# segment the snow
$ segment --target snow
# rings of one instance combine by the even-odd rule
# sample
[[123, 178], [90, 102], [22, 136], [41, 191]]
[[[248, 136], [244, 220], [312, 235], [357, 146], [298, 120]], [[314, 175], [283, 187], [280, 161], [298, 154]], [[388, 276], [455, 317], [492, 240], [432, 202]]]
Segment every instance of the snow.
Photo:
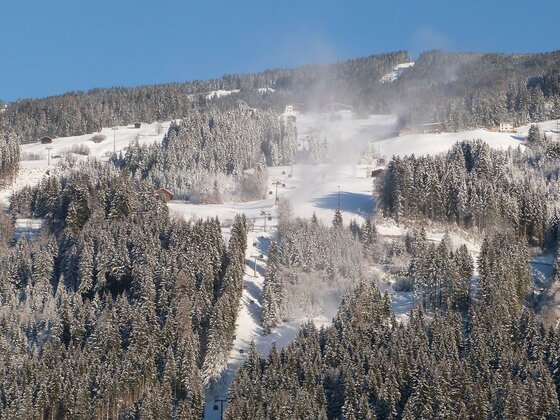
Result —
[[330, 143], [335, 143], [338, 141], [346, 142], [345, 147], [351, 146], [352, 150], [362, 145], [364, 140], [373, 140], [382, 134], [394, 131], [394, 126], [397, 120], [396, 116], [392, 115], [371, 115], [367, 118], [354, 118], [354, 115], [348, 111], [337, 111], [332, 117], [330, 113], [307, 113], [298, 115], [296, 120], [298, 136], [303, 137], [315, 134], [321, 137], [326, 136]]
[[[46, 147], [53, 147], [50, 151], [51, 161], [52, 165], [58, 160], [53, 157], [69, 151], [72, 146], [82, 145], [88, 147], [91, 152], [89, 156], [105, 159], [113, 152], [113, 147], [117, 152], [125, 149], [129, 143], [136, 139], [141, 144], [150, 144], [156, 142], [160, 142], [168, 129], [171, 122], [161, 123], [160, 133], [158, 135], [158, 130], [157, 123], [147, 124], [143, 123], [139, 129], [129, 126], [102, 129], [100, 133], [94, 133], [77, 136], [54, 138], [52, 144], [45, 145], [40, 143], [35, 143], [25, 144], [21, 146], [21, 153], [24, 155], [32, 153], [41, 155], [46, 164], [47, 156], [47, 152]], [[107, 138], [100, 143], [93, 143], [92, 138], [96, 135], [103, 135]]]
[[209, 92], [206, 96], [206, 99], [210, 100], [211, 99], [220, 98], [220, 97], [229, 95], [233, 93], [239, 93], [240, 91], [239, 89], [236, 89], [232, 90], [217, 90]]
[[29, 238], [39, 234], [41, 229], [43, 225], [44, 220], [36, 218], [32, 219], [28, 218], [20, 218], [15, 220], [15, 230], [14, 235], [16, 240], [22, 237]]
[[[89, 156], [73, 154], [79, 160], [85, 160], [90, 157], [106, 161], [113, 151], [124, 151], [133, 140], [138, 139], [139, 144], [151, 144], [155, 142], [161, 142], [169, 127], [172, 122], [155, 123], [142, 123], [141, 128], [136, 129], [131, 126], [126, 126], [110, 128], [103, 128], [100, 132], [74, 136], [55, 138], [51, 144], [46, 145], [38, 142], [20, 145], [20, 151], [22, 158], [19, 171], [15, 181], [10, 187], [0, 191], [0, 203], [8, 204], [11, 194], [25, 186], [35, 185], [45, 176], [49, 174], [55, 174], [60, 171], [58, 164], [61, 160], [61, 156], [70, 151], [72, 147], [86, 146], [90, 151]], [[97, 135], [103, 135], [107, 138], [100, 143], [93, 143], [92, 138]], [[50, 166], [47, 160], [50, 153]], [[51, 149], [48, 154], [47, 146]], [[26, 160], [32, 158], [38, 160]]]
[[404, 72], [415, 64], [414, 62], [409, 62], [405, 63], [401, 63], [394, 66], [392, 71], [391, 72], [384, 75], [381, 79], [381, 83], [389, 83], [393, 82], [399, 78]]
[[465, 140], [481, 139], [487, 143], [490, 147], [498, 149], [516, 148], [519, 146], [524, 149], [522, 142], [526, 136], [516, 134], [491, 132], [481, 129], [452, 133], [430, 134], [411, 134], [379, 141], [375, 143], [375, 148], [380, 150], [381, 155], [389, 158], [393, 156], [437, 154], [448, 150], [456, 143]]

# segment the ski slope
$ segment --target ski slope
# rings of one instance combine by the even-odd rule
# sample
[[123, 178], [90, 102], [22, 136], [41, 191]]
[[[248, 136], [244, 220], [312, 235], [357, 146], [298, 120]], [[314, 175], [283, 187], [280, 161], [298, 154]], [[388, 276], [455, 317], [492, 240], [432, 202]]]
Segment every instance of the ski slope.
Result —
[[[361, 120], [351, 118], [350, 113], [342, 114], [340, 119], [333, 120], [326, 114], [304, 114], [297, 117], [298, 133], [301, 139], [314, 134], [327, 138], [329, 146], [337, 149], [333, 162], [316, 165], [304, 164], [269, 168], [269, 192], [263, 200], [246, 203], [228, 203], [212, 205], [197, 205], [184, 202], [170, 202], [170, 214], [187, 219], [201, 217], [219, 217], [225, 227], [224, 234], [228, 236], [229, 225], [237, 213], [244, 213], [252, 226], [248, 239], [249, 245], [246, 256], [245, 288], [238, 317], [234, 347], [230, 354], [228, 365], [220, 382], [207, 390], [205, 419], [219, 419], [219, 411], [213, 411], [215, 398], [225, 397], [231, 381], [237, 369], [244, 361], [251, 342], [254, 341], [258, 350], [266, 356], [273, 341], [279, 349], [292, 341], [305, 319], [297, 319], [276, 328], [267, 336], [262, 335], [261, 318], [262, 290], [266, 266], [266, 255], [269, 244], [276, 232], [278, 221], [278, 208], [275, 204], [276, 188], [272, 183], [279, 180], [278, 197], [281, 201], [289, 200], [294, 216], [309, 217], [314, 213], [325, 223], [331, 223], [335, 210], [339, 205], [345, 224], [354, 218], [361, 222], [371, 214], [375, 204], [373, 196], [373, 178], [369, 177], [372, 166], [357, 164], [363, 147], [383, 134], [394, 130], [395, 118], [391, 116], [374, 116]], [[464, 139], [481, 138], [496, 148], [518, 147], [521, 141], [509, 135], [478, 130], [471, 132], [433, 135], [423, 134], [381, 141], [383, 155], [420, 154], [444, 152], [457, 142]], [[433, 227], [427, 230], [428, 240], [440, 241], [445, 233], [449, 234], [454, 246], [466, 245], [475, 260], [480, 250], [480, 242], [461, 230], [449, 232], [445, 229]], [[414, 304], [412, 293], [392, 293], [394, 311], [399, 320], [406, 321]], [[381, 236], [404, 236], [408, 228], [387, 222], [377, 227]], [[324, 316], [313, 320], [319, 324], [329, 324], [330, 320]], [[271, 221], [261, 213], [270, 214]], [[388, 290], [392, 290], [389, 283], [384, 285]]]
[[448, 150], [456, 143], [465, 140], [473, 140], [480, 139], [486, 142], [493, 148], [498, 149], [517, 148], [518, 146], [524, 149], [523, 141], [527, 134], [515, 133], [501, 133], [491, 132], [482, 129], [474, 130], [455, 133], [427, 134], [413, 134], [387, 139], [382, 141], [376, 142], [375, 147], [379, 149], [382, 156], [389, 158], [393, 156], [437, 154]]

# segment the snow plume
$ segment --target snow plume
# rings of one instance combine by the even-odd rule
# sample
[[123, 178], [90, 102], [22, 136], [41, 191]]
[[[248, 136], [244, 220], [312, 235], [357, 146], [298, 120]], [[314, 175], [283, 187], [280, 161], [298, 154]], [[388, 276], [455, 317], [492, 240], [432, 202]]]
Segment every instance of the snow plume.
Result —
[[271, 246], [268, 257], [267, 272], [264, 286], [263, 323], [266, 330], [286, 320], [299, 319], [322, 315], [330, 318], [335, 314], [340, 296], [350, 289], [358, 282], [366, 278], [367, 268], [361, 243], [346, 228], [326, 226], [317, 221], [298, 219], [283, 221], [279, 226], [278, 242]]
[[[343, 174], [351, 173], [355, 174], [356, 166], [359, 162], [363, 153], [368, 147], [395, 130], [396, 118], [391, 115], [370, 116], [364, 119], [356, 119], [350, 111], [343, 112], [306, 114], [298, 116], [298, 141], [307, 154], [300, 151], [300, 156], [304, 156], [304, 163], [297, 165], [296, 172], [303, 181], [291, 195], [290, 199], [295, 206], [310, 199], [308, 198], [329, 187], [332, 192], [332, 184], [339, 182]], [[313, 142], [325, 148], [323, 160], [314, 158]], [[306, 164], [305, 159], [310, 161], [317, 164]]]

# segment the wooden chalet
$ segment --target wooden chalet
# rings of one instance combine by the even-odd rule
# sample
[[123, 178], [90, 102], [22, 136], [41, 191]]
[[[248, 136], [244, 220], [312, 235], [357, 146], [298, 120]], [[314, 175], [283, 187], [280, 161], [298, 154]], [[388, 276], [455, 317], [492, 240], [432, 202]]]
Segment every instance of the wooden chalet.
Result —
[[490, 128], [490, 131], [494, 132], [507, 133], [513, 133], [517, 132], [513, 123], [514, 122], [500, 122], [499, 124], [495, 125]]
[[154, 192], [155, 196], [163, 198], [166, 202], [172, 201], [174, 196], [173, 193], [168, 190], [164, 188], [160, 188], [155, 191]]
[[40, 143], [43, 144], [50, 144], [54, 141], [53, 140], [51, 137], [47, 136], [40, 138]]

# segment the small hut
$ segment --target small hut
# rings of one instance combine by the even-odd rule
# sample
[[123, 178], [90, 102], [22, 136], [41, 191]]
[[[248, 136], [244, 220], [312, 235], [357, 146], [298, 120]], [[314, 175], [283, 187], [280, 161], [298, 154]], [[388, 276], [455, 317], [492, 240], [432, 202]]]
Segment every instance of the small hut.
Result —
[[439, 134], [445, 131], [445, 125], [441, 122], [434, 122], [436, 123], [432, 123], [422, 124], [421, 129], [423, 134]]
[[134, 128], [138, 129], [141, 128], [141, 123], [139, 122], [134, 122]]
[[173, 193], [172, 193], [168, 190], [164, 188], [158, 188], [154, 193], [157, 197], [161, 197], [162, 198], [167, 202], [173, 200]]
[[42, 144], [51, 144], [53, 141], [54, 140], [50, 137], [46, 136], [42, 138], [41, 137], [40, 142]]

